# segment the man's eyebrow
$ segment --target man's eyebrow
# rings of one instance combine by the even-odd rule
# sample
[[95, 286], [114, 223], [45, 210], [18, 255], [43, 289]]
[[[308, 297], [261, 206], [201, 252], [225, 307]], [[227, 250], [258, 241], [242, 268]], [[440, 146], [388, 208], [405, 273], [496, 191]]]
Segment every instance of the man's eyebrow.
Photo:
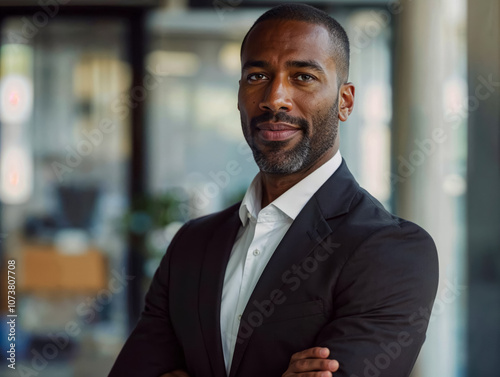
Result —
[[244, 71], [252, 67], [259, 68], [265, 68], [269, 67], [270, 64], [267, 62], [260, 60], [250, 60], [246, 62], [245, 62], [242, 68], [243, 72]]
[[300, 68], [309, 68], [314, 70], [318, 72], [318, 73], [325, 74], [325, 70], [323, 68], [320, 64], [313, 60], [296, 60], [292, 61], [288, 61], [286, 64], [287, 67]]
[[[313, 60], [294, 60], [286, 62], [286, 68], [308, 68], [312, 69], [318, 73], [325, 74], [325, 70], [323, 68], [320, 64]], [[250, 68], [268, 68], [270, 65], [270, 63], [262, 60], [250, 60], [245, 62], [241, 70], [244, 71]]]

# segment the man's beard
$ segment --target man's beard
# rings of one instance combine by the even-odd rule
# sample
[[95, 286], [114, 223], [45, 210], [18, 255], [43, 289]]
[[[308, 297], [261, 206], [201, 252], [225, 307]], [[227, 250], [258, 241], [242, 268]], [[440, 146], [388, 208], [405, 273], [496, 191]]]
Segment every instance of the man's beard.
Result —
[[[305, 119], [291, 116], [283, 112], [274, 114], [270, 113], [265, 113], [251, 119], [250, 129], [244, 125], [243, 129], [246, 139], [253, 153], [256, 162], [261, 172], [279, 175], [287, 175], [300, 171], [309, 167], [333, 146], [338, 133], [338, 99], [326, 114], [317, 114], [312, 120], [314, 134], [310, 136], [311, 125]], [[250, 137], [249, 133], [256, 129], [257, 124], [270, 121], [275, 122], [285, 122], [299, 127], [302, 133], [302, 137], [298, 144], [290, 150], [286, 151], [284, 149], [289, 141], [268, 141], [265, 143], [267, 148], [265, 153], [256, 146]]]

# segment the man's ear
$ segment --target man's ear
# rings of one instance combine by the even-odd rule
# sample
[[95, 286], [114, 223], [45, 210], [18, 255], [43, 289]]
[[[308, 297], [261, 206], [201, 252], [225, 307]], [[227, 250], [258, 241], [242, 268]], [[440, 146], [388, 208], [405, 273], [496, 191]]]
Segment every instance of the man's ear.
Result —
[[353, 109], [354, 103], [355, 92], [355, 88], [352, 83], [348, 82], [348, 83], [342, 85], [339, 90], [339, 106], [338, 117], [341, 121], [345, 122], [347, 120]]

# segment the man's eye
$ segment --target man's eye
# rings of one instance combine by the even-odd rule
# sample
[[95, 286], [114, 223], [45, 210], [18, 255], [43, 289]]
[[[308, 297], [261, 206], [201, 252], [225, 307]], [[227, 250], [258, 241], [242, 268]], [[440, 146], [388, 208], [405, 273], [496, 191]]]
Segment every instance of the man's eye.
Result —
[[266, 76], [262, 74], [258, 73], [254, 73], [256, 74], [251, 74], [247, 76], [247, 80], [250, 81], [257, 81], [266, 79]]
[[312, 81], [314, 80], [314, 76], [307, 74], [300, 74], [295, 77], [300, 81], [307, 82]]

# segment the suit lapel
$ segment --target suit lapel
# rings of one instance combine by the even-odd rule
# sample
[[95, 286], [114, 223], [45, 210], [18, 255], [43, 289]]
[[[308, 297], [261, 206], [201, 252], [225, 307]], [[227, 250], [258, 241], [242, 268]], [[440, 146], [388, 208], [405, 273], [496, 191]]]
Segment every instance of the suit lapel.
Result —
[[213, 372], [213, 376], [218, 377], [226, 376], [221, 337], [220, 324], [220, 316], [221, 298], [225, 271], [238, 229], [241, 223], [238, 217], [237, 208], [222, 224], [218, 224], [211, 240], [207, 246], [204, 258], [200, 280], [199, 297], [199, 313], [203, 336]]
[[256, 301], [260, 303], [264, 300], [269, 300], [271, 292], [276, 289], [280, 289], [284, 285], [283, 276], [294, 265], [299, 265], [304, 258], [336, 228], [337, 223], [341, 221], [340, 215], [345, 214], [348, 210], [353, 197], [357, 191], [358, 186], [343, 161], [338, 169], [309, 201], [299, 214], [276, 249], [264, 270], [251, 296], [242, 316], [229, 377], [235, 377], [238, 368], [244, 355], [247, 346], [251, 337], [252, 331], [248, 331], [248, 326], [241, 326], [242, 323], [249, 324], [249, 314], [256, 310], [252, 302]]

